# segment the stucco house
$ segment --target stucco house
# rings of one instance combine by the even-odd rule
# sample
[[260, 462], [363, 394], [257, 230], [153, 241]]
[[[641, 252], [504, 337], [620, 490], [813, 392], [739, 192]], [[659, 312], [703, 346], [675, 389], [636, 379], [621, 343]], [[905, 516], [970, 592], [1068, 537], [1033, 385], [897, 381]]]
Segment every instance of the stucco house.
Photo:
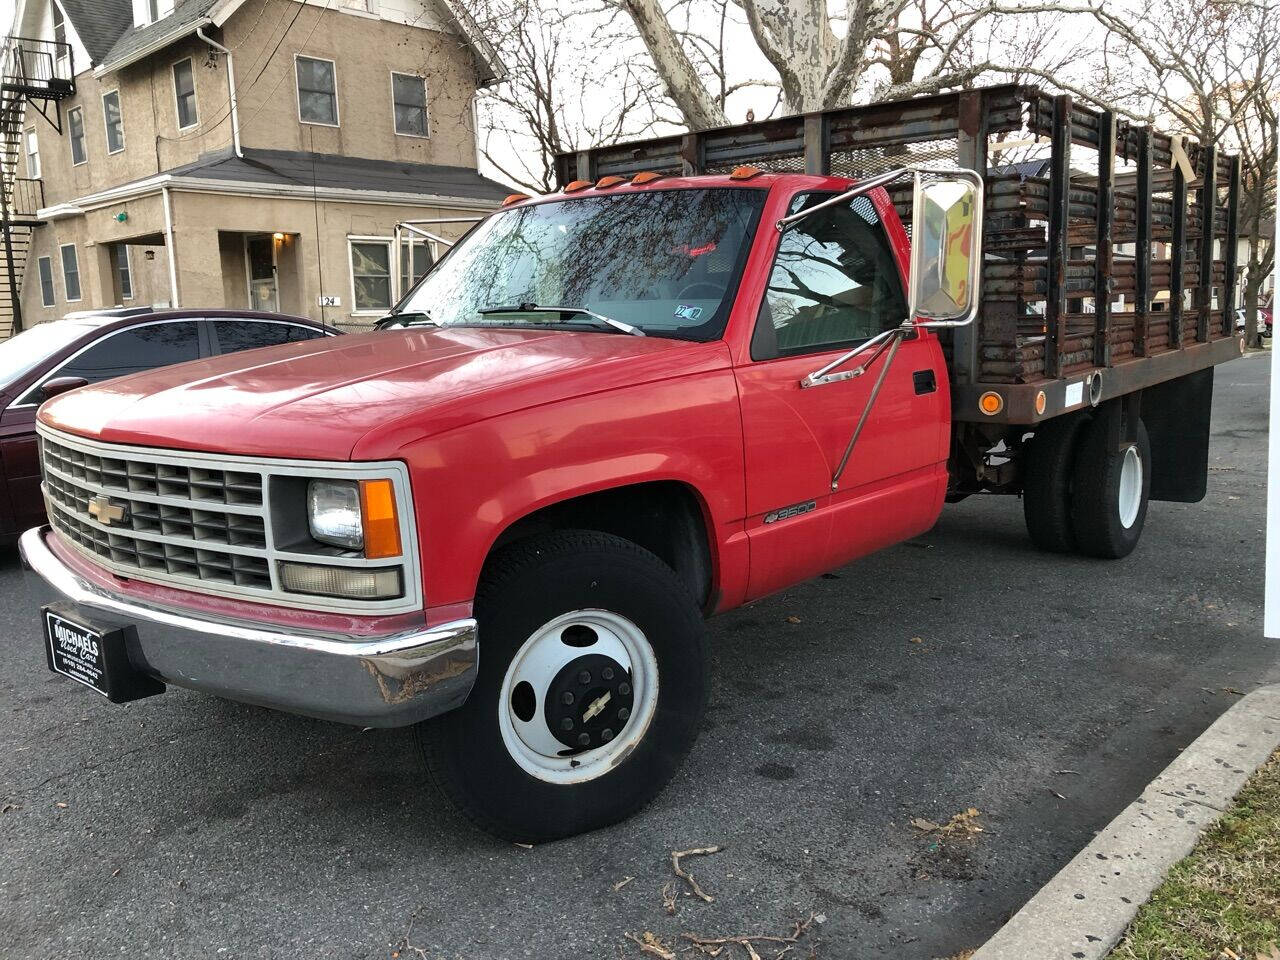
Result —
[[356, 326], [382, 314], [439, 251], [437, 241], [419, 236], [393, 251], [393, 225], [404, 220], [442, 221], [424, 229], [448, 240], [501, 201], [509, 189], [477, 173], [475, 90], [500, 78], [502, 65], [458, 0], [19, 0], [12, 35], [7, 39], [0, 97], [5, 233], [0, 265], [0, 301], [8, 299], [9, 262], [19, 294], [9, 311], [22, 327], [79, 309], [117, 305], [217, 306], [279, 310]]

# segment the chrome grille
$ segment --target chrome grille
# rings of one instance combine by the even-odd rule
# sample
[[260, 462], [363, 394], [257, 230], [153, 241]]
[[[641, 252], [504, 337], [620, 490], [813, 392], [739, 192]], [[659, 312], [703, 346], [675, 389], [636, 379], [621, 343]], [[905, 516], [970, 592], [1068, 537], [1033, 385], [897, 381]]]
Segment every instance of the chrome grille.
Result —
[[[50, 522], [61, 538], [100, 565], [123, 577], [179, 586], [208, 594], [243, 597], [286, 606], [335, 609], [355, 613], [393, 612], [421, 609], [423, 599], [407, 467], [401, 462], [366, 463], [311, 461], [222, 455], [105, 443], [55, 431], [41, 424], [37, 428], [45, 499]], [[397, 560], [367, 559], [358, 552], [337, 550], [307, 539], [304, 515], [301, 537], [298, 532], [296, 505], [308, 479], [316, 477], [345, 479], [392, 478], [395, 488], [405, 554]], [[398, 564], [404, 592], [401, 597], [363, 600], [291, 592], [283, 588], [280, 567], [286, 563], [382, 569]], [[282, 522], [291, 542], [274, 541], [271, 505], [293, 519]]]
[[[202, 581], [268, 590], [272, 588], [265, 527], [262, 474], [102, 455], [41, 435], [41, 458], [51, 523], [73, 542], [118, 566]], [[103, 494], [124, 510], [124, 518], [105, 527], [89, 516], [89, 500]], [[232, 552], [227, 547], [242, 548], [250, 552]]]

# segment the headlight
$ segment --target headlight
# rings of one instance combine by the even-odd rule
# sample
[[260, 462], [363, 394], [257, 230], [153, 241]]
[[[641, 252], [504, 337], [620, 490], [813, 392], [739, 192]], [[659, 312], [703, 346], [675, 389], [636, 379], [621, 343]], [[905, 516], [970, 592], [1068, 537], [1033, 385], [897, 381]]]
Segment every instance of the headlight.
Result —
[[313, 538], [320, 542], [352, 550], [362, 550], [364, 543], [360, 491], [357, 482], [321, 479], [314, 479], [309, 482], [307, 492], [309, 530]]

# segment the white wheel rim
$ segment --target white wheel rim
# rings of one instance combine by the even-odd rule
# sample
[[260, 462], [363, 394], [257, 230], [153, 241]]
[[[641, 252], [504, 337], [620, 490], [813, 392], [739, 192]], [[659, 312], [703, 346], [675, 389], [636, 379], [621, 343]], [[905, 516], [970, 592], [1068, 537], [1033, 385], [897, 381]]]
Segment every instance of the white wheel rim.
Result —
[[1143, 466], [1136, 446], [1130, 446], [1125, 452], [1121, 468], [1118, 499], [1119, 503], [1120, 522], [1125, 529], [1131, 528], [1136, 521], [1141, 505], [1143, 481]]
[[[656, 711], [658, 684], [657, 660], [652, 648], [641, 629], [626, 617], [605, 610], [580, 610], [561, 615], [535, 631], [518, 650], [506, 670], [497, 707], [501, 736], [510, 756], [524, 771], [541, 780], [561, 784], [581, 783], [602, 776], [623, 760], [644, 737]], [[632, 704], [625, 720], [616, 720], [616, 712], [604, 721], [621, 725], [610, 741], [576, 752], [555, 736], [545, 717], [549, 690], [568, 665], [590, 654], [609, 658], [630, 675]], [[523, 682], [533, 689], [534, 705], [531, 716], [523, 719], [513, 703], [513, 695]], [[579, 718], [594, 708], [590, 721], [610, 710], [608, 697], [587, 695], [580, 703]], [[571, 627], [581, 636], [595, 636], [587, 645], [565, 643], [564, 636]], [[521, 712], [527, 713], [527, 689], [521, 692], [526, 706]]]

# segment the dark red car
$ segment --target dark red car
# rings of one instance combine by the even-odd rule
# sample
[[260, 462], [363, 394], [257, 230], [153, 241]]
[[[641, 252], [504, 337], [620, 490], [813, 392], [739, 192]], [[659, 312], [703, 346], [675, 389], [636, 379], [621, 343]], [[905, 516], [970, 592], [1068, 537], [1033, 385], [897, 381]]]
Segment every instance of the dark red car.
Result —
[[261, 312], [209, 309], [153, 311], [145, 307], [72, 313], [60, 320], [37, 325], [0, 344], [0, 544], [11, 544], [24, 529], [45, 522], [35, 431], [36, 411], [46, 396], [79, 386], [175, 363], [290, 342], [313, 339], [339, 332], [303, 317]]

